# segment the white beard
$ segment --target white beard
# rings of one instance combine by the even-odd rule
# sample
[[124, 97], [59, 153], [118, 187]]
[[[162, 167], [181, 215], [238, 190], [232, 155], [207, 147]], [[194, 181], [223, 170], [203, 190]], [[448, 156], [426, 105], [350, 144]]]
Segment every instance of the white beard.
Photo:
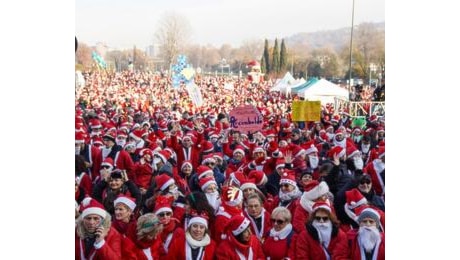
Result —
[[217, 191], [215, 191], [211, 193], [205, 193], [205, 194], [207, 198], [208, 203], [214, 208], [215, 212], [217, 212], [221, 204], [221, 200], [219, 196], [219, 192]]
[[328, 247], [329, 243], [331, 239], [332, 227], [332, 223], [330, 220], [322, 223], [315, 220], [314, 220], [312, 224], [316, 229], [318, 232], [320, 243], [326, 247]]
[[309, 156], [309, 160], [310, 166], [312, 169], [316, 169], [318, 166], [319, 162], [319, 158], [316, 156]]
[[374, 162], [374, 167], [377, 173], [378, 174], [382, 172], [385, 168], [385, 163], [380, 159], [375, 159]]
[[370, 144], [368, 145], [362, 144], [361, 147], [361, 151], [365, 154], [367, 154], [368, 153], [370, 148]]
[[116, 143], [116, 144], [122, 147], [124, 147], [126, 143], [126, 140], [122, 139], [124, 140], [118, 140], [117, 138]]
[[341, 141], [337, 141], [334, 137], [333, 142], [333, 143], [335, 146], [339, 146], [345, 149], [346, 149], [346, 138], [345, 138]]
[[354, 165], [357, 170], [362, 170], [363, 168], [363, 161], [361, 157], [354, 157], [353, 159]]
[[108, 156], [111, 151], [111, 148], [102, 147], [101, 151], [102, 153], [102, 159], [105, 160], [107, 156]]
[[296, 187], [293, 191], [285, 193], [283, 193], [280, 189], [278, 196], [279, 194], [279, 199], [282, 201], [286, 201], [298, 198], [302, 195], [302, 192], [298, 189], [297, 185]]
[[381, 240], [380, 234], [376, 226], [369, 227], [365, 227], [363, 226], [359, 228], [358, 235], [358, 240], [360, 244], [364, 249], [368, 253], [372, 251], [376, 245], [376, 244], [380, 242]]

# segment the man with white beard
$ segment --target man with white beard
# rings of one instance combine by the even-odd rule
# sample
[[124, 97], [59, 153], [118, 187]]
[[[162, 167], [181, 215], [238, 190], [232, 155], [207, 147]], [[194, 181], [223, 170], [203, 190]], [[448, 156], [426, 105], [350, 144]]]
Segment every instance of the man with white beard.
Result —
[[215, 215], [219, 209], [220, 204], [221, 206], [221, 201], [219, 192], [217, 184], [214, 177], [212, 176], [209, 176], [202, 178], [199, 180], [199, 184], [202, 190], [206, 196], [208, 203], [213, 207], [214, 211]]
[[316, 202], [313, 206], [313, 210], [305, 226], [306, 228], [297, 237], [295, 249], [295, 259], [310, 259], [314, 260], [318, 259], [349, 259], [349, 252], [347, 236], [339, 227], [339, 223], [335, 215], [328, 204], [324, 202]]
[[379, 231], [380, 216], [377, 211], [369, 207], [365, 207], [360, 213], [358, 219], [359, 226], [359, 230], [353, 230], [349, 232], [348, 236], [351, 241], [351, 259], [374, 260], [385, 260], [385, 238], [384, 233]]

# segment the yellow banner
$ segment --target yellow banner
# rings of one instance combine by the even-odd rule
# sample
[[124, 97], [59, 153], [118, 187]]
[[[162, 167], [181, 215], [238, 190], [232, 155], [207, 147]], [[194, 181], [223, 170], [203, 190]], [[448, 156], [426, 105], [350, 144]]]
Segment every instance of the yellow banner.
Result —
[[321, 102], [319, 101], [293, 101], [292, 106], [292, 120], [295, 121], [320, 121], [321, 111]]

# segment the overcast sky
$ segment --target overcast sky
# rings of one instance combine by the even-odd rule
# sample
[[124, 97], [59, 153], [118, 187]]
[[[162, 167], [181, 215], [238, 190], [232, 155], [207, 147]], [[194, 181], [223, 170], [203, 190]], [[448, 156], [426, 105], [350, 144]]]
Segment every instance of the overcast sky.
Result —
[[[211, 44], [219, 48], [223, 43], [230, 43], [233, 47], [237, 47], [245, 40], [266, 38], [270, 39], [287, 37], [300, 32], [313, 32], [323, 30], [337, 29], [351, 26], [351, 21], [353, 0], [284, 0], [280, 1], [264, 0], [160, 0], [77, 0], [75, 12], [76, 22], [76, 29], [75, 34], [80, 41], [92, 45], [98, 42], [104, 42], [111, 48], [132, 48], [134, 44], [140, 49], [152, 44], [159, 18], [167, 12], [173, 11], [185, 17], [191, 24], [191, 42], [201, 44]], [[354, 17], [354, 25], [364, 22], [385, 22], [385, 0], [355, 0]]]

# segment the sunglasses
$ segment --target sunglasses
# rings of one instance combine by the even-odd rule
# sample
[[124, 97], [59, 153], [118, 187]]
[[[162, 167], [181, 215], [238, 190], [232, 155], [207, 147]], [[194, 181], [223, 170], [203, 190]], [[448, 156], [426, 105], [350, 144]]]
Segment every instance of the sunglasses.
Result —
[[371, 184], [371, 180], [361, 180], [360, 183], [361, 185], [366, 184]]
[[289, 184], [285, 183], [283, 184], [282, 185], [281, 183], [280, 188], [289, 188]]
[[324, 222], [328, 221], [329, 219], [329, 217], [325, 217], [315, 216], [314, 219], [318, 221], [322, 221], [321, 220]]
[[285, 223], [285, 221], [284, 220], [276, 219], [270, 219], [273, 224], [275, 224], [275, 223], [279, 225], [281, 225]]
[[206, 163], [207, 166], [214, 166], [216, 164], [214, 163]]
[[110, 169], [110, 166], [101, 166], [102, 169]]
[[173, 214], [170, 212], [162, 212], [157, 215], [160, 217], [170, 216]]

